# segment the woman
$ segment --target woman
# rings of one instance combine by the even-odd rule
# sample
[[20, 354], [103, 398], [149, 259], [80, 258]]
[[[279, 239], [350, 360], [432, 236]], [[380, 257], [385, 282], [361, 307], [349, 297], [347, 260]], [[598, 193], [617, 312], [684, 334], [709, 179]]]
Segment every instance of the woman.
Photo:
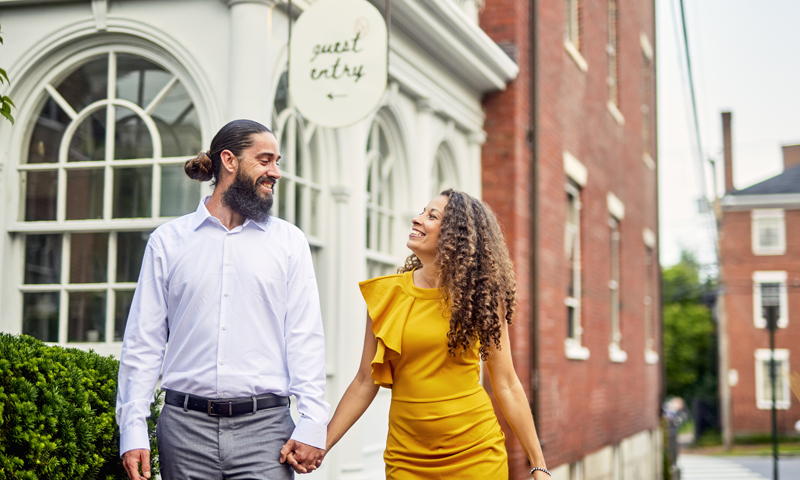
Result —
[[387, 479], [501, 479], [509, 476], [504, 439], [489, 397], [479, 382], [480, 360], [486, 361], [496, 399], [534, 469], [531, 473], [539, 480], [549, 477], [526, 396], [512, 366], [508, 329], [514, 315], [516, 289], [512, 264], [496, 218], [485, 203], [461, 192], [446, 190], [430, 202], [423, 212], [412, 220], [412, 229], [407, 245], [413, 253], [396, 275], [375, 278], [359, 283], [369, 312], [361, 363], [357, 375], [345, 393], [328, 427], [327, 450], [331, 449], [371, 404], [380, 385], [392, 389], [387, 446], [384, 456]]

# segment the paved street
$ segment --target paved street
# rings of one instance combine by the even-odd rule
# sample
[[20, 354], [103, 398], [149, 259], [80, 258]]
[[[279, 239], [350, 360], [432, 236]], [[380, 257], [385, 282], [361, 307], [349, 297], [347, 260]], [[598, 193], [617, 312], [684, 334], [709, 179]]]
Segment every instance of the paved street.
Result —
[[[690, 454], [680, 454], [678, 461], [682, 480], [772, 480], [772, 461], [770, 457], [729, 457], [725, 458]], [[779, 459], [779, 480], [800, 480], [800, 458], [795, 457]]]

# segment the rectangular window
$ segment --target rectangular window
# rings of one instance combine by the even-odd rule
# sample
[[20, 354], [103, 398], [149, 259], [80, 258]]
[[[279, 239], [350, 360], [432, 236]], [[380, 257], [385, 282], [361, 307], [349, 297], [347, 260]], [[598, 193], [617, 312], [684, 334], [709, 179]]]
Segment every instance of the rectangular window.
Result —
[[752, 250], [755, 255], [784, 255], [786, 250], [784, 209], [756, 209], [751, 212], [752, 246]]
[[581, 46], [580, 43], [580, 29], [579, 16], [580, 12], [579, 5], [579, 0], [566, 0], [566, 40], [570, 42], [575, 48], [579, 50]]
[[618, 86], [619, 82], [618, 67], [618, 36], [617, 32], [618, 24], [618, 11], [617, 0], [608, 0], [608, 43], [606, 47], [608, 56], [608, 75], [607, 79], [609, 91], [609, 104], [614, 106], [619, 107], [619, 103]]
[[[770, 349], [757, 349], [755, 353], [756, 387], [756, 396], [757, 408], [762, 409], [772, 409], [772, 383], [770, 373]], [[775, 376], [776, 408], [781, 409], [788, 409], [790, 405], [789, 370], [789, 349], [775, 349]]]
[[643, 57], [642, 79], [643, 99], [641, 108], [642, 114], [642, 132], [643, 154], [651, 157], [652, 137], [652, 107], [653, 103], [652, 72], [652, 65], [650, 59], [643, 52], [642, 59]]
[[779, 328], [786, 328], [788, 325], [788, 297], [786, 285], [787, 273], [784, 271], [758, 271], [753, 273], [753, 305], [754, 323], [757, 328], [767, 328], [767, 312], [769, 307], [774, 307], [778, 316], [777, 319], [777, 324]]
[[658, 329], [654, 323], [657, 317], [656, 312], [657, 307], [654, 300], [655, 294], [655, 280], [657, 271], [653, 245], [647, 245], [645, 251], [645, 294], [644, 303], [645, 315], [644, 313], [646, 346], [645, 351], [645, 361], [650, 364], [657, 363], [659, 357], [656, 351], [655, 336], [654, 332]]
[[567, 286], [565, 299], [567, 326], [567, 336], [565, 345], [566, 357], [573, 359], [585, 359], [589, 357], [589, 350], [581, 345], [581, 338], [583, 331], [581, 324], [581, 233], [580, 225], [581, 217], [580, 189], [577, 183], [570, 180], [566, 185], [567, 201], [565, 228], [565, 255], [567, 263], [568, 272]]
[[609, 287], [610, 295], [611, 337], [611, 342], [609, 346], [609, 356], [612, 361], [617, 362], [623, 362], [627, 360], [627, 354], [622, 350], [620, 345], [622, 338], [620, 319], [621, 302], [620, 297], [620, 220], [613, 216], [609, 216], [610, 236], [610, 274]]

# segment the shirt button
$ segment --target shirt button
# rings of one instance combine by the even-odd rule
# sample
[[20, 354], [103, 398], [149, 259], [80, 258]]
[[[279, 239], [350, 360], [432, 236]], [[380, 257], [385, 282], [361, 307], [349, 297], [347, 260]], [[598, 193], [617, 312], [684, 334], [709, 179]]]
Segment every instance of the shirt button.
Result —
[[229, 295], [229, 293], [225, 292], [224, 295], [224, 297], [228, 297]]
[[230, 262], [225, 262], [226, 267], [227, 266], [230, 266]]
[[224, 365], [226, 363], [224, 361], [220, 361], [220, 365]]
[[224, 324], [222, 327], [222, 330], [226, 330], [227, 328], [226, 324], [225, 326]]

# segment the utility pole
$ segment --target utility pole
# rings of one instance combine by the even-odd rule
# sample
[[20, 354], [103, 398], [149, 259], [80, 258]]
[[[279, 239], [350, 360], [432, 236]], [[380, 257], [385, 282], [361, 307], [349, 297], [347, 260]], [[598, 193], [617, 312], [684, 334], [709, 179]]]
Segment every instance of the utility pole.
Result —
[[[764, 314], [767, 321], [767, 328], [769, 332], [770, 352], [770, 366], [769, 370], [771, 386], [772, 402], [771, 414], [772, 424], [773, 464], [773, 480], [778, 480], [778, 451], [777, 428], [776, 388], [775, 341], [775, 332], [777, 328], [778, 314], [778, 310], [779, 306], [776, 300], [780, 298], [779, 292], [775, 292], [771, 295], [762, 295]], [[763, 290], [769, 289], [778, 289], [781, 287], [777, 285], [776, 286], [762, 287]]]

